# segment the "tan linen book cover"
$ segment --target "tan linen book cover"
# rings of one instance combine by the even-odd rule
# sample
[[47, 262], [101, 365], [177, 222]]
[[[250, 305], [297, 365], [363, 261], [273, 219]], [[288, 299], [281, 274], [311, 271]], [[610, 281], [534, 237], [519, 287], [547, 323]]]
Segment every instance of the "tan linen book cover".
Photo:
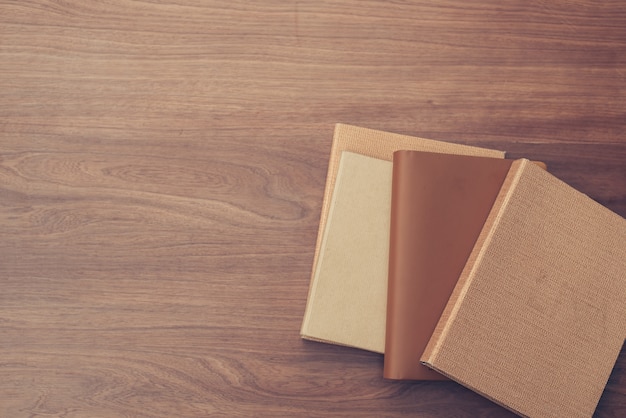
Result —
[[[320, 220], [320, 226], [307, 303], [300, 334], [304, 338], [361, 348], [380, 353], [384, 352], [386, 307], [391, 183], [391, 173], [393, 152], [399, 149], [414, 149], [427, 151], [490, 156], [504, 158], [504, 152], [390, 133], [341, 124], [337, 124], [335, 129]], [[386, 184], [365, 206], [369, 206], [371, 201], [384, 202], [385, 209], [362, 218], [352, 216], [344, 222], [335, 222], [344, 233], [357, 234], [374, 243], [367, 253], [348, 248], [342, 252], [341, 269], [326, 268], [326, 274], [320, 274], [321, 247], [326, 235], [335, 228], [327, 226], [331, 201], [341, 193], [334, 193], [341, 156], [345, 150], [382, 160], [388, 164], [388, 174], [376, 178]], [[364, 285], [382, 289], [372, 296], [364, 299], [349, 296], [353, 288]], [[351, 267], [368, 266], [368, 270], [382, 272], [373, 276], [357, 277], [353, 275], [342, 275], [341, 271], [351, 271]], [[343, 303], [332, 305], [325, 302], [322, 295], [336, 293]], [[364, 174], [356, 179], [367, 187], [369, 180], [368, 169], [364, 169]], [[373, 317], [377, 318], [375, 328], [370, 320]], [[328, 291], [318, 291], [327, 287]], [[343, 190], [350, 190], [351, 185]], [[332, 254], [333, 250], [325, 253]]]
[[318, 265], [310, 293], [303, 331], [311, 338], [378, 352], [384, 352], [385, 308], [386, 282], [388, 251], [388, 244], [381, 241], [380, 237], [388, 236], [389, 218], [381, 215], [389, 211], [390, 201], [389, 188], [392, 166], [391, 162], [344, 151], [341, 158]]
[[513, 160], [403, 150], [394, 152], [392, 186], [388, 287], [384, 378], [393, 379], [438, 380], [447, 378], [420, 363], [420, 359], [461, 273], [498, 194]]
[[483, 229], [422, 357], [425, 364], [521, 415], [535, 417], [591, 417], [626, 337], [626, 220], [526, 160], [519, 160], [512, 165]]

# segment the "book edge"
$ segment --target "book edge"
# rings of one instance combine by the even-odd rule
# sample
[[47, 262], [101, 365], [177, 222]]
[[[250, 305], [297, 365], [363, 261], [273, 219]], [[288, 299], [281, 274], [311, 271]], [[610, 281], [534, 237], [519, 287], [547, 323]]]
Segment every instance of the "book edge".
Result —
[[[331, 148], [327, 171], [327, 176], [322, 205], [322, 211], [328, 204], [328, 215], [330, 215], [331, 203], [334, 197], [337, 188], [335, 184], [330, 194], [331, 182], [329, 181], [335, 159], [339, 159], [337, 174], [338, 178], [341, 167], [341, 157], [344, 152], [336, 152], [338, 145], [337, 137], [339, 136], [341, 129], [341, 124], [337, 123], [335, 127]], [[300, 331], [301, 338], [305, 338], [306, 330], [310, 317], [310, 301], [315, 292], [314, 287], [315, 287], [319, 258], [319, 254], [314, 259], [311, 271], [304, 315]], [[323, 229], [319, 223], [316, 245], [321, 251], [326, 235], [326, 223]]]
[[[469, 155], [482, 156], [494, 158], [506, 158], [506, 151], [478, 145], [471, 145], [454, 141], [447, 139], [433, 139], [412, 135], [399, 133], [343, 123], [336, 123], [336, 131], [348, 132], [348, 135], [356, 135], [366, 133], [372, 135], [388, 137], [385, 141], [392, 141], [395, 139], [404, 139], [417, 140], [427, 147], [427, 148], [443, 144], [447, 144], [457, 146], [463, 148], [467, 151], [473, 151], [459, 154], [460, 155]], [[395, 151], [405, 150], [405, 148], [397, 148]], [[432, 152], [434, 151], [422, 150], [425, 152]], [[370, 155], [375, 158], [381, 158]], [[480, 151], [480, 154], [475, 153]], [[451, 154], [457, 154], [453, 152]], [[391, 161], [391, 159], [386, 160]]]
[[[395, 329], [390, 326], [392, 317], [394, 317], [394, 310], [390, 307], [395, 305], [394, 300], [395, 292], [390, 292], [392, 279], [395, 277], [395, 267], [396, 263], [390, 256], [395, 253], [394, 249], [396, 245], [395, 240], [392, 239], [392, 232], [396, 227], [398, 204], [394, 204], [398, 199], [399, 187], [399, 175], [404, 159], [398, 151], [394, 151], [392, 161], [392, 177], [391, 196], [390, 219], [390, 231], [389, 256], [387, 282], [387, 300], [385, 324], [385, 353], [387, 353], [392, 339], [390, 330]], [[397, 377], [391, 373], [391, 369], [389, 357], [385, 355], [383, 366], [383, 378], [388, 379], [397, 379]]]
[[[507, 410], [521, 416], [526, 416], [522, 412], [515, 409], [499, 401], [488, 394], [469, 386], [463, 382], [458, 382], [462, 385], [469, 388], [473, 391], [487, 399], [502, 407]], [[458, 381], [451, 375], [441, 370], [435, 366], [428, 365], [431, 369], [439, 373], [453, 381]]]

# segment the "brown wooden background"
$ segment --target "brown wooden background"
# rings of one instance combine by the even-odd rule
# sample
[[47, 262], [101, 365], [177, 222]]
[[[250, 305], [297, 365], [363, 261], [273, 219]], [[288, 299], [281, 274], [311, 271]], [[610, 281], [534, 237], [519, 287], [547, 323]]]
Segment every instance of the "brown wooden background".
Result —
[[[623, 0], [345, 1], [72, 0], [0, 0], [0, 417], [347, 416], [501, 417], [511, 413], [453, 383], [400, 383], [381, 380], [382, 356], [351, 349], [301, 341], [299, 332], [307, 291], [334, 122], [342, 122], [406, 134], [509, 150], [512, 157], [524, 156], [547, 162], [552, 172], [621, 215], [626, 217], [626, 4]], [[599, 405], [597, 417], [626, 416], [626, 352], [624, 348]]]

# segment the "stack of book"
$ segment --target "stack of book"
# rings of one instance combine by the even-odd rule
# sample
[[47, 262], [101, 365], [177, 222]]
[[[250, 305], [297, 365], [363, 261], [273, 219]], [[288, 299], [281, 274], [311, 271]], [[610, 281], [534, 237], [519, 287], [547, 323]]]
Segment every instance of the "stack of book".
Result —
[[302, 338], [384, 353], [384, 377], [388, 379], [435, 380], [452, 379], [522, 416], [592, 416], [626, 336], [626, 220], [550, 174], [543, 163], [505, 159], [504, 152], [377, 131], [338, 123], [335, 129], [308, 299], [301, 330]]

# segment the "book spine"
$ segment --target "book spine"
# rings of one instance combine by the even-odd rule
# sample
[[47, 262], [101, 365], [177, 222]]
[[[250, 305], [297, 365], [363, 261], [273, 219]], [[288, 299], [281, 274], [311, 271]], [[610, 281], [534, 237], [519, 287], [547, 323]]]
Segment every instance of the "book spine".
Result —
[[496, 229], [524, 170], [528, 162], [525, 158], [513, 162], [506, 177], [473, 249], [433, 333], [420, 359], [422, 363], [438, 371], [437, 362], [437, 357], [468, 291]]
[[402, 151], [398, 151], [393, 154], [392, 186], [391, 197], [390, 232], [388, 276], [388, 282], [386, 328], [385, 355], [386, 354], [383, 370], [383, 377], [389, 379], [395, 379], [402, 378], [392, 372], [399, 367], [395, 363], [400, 354], [394, 352], [396, 351], [393, 342], [396, 337], [395, 335], [397, 318], [395, 317], [396, 297], [396, 272], [399, 262], [398, 258], [399, 252], [398, 234], [400, 211], [404, 207], [399, 200], [401, 195], [400, 190], [404, 185], [402, 183], [402, 173], [404, 169], [404, 160]]
[[[323, 217], [325, 213], [327, 214], [330, 206], [334, 190], [336, 174], [334, 173], [333, 168], [340, 163], [335, 161], [342, 156], [338, 150], [339, 139], [343, 125], [338, 122], [335, 126], [327, 171], [326, 182], [324, 192], [321, 212], [320, 217]], [[325, 224], [325, 220], [320, 219], [314, 257], [312, 265], [306, 306], [302, 324], [301, 323], [300, 336], [305, 339], [308, 332], [308, 324], [310, 317], [310, 306], [309, 302], [312, 298], [314, 291], [319, 254], [324, 236]]]

